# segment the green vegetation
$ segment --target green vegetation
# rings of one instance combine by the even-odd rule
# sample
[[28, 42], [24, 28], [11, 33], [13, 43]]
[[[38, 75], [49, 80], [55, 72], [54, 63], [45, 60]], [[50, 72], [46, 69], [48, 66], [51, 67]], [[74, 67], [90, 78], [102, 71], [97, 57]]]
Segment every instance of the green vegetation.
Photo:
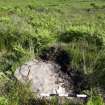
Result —
[[95, 98], [91, 98], [87, 104], [88, 105], [104, 105], [104, 103], [101, 97], [93, 97]]
[[[48, 104], [45, 100], [41, 101], [40, 99], [36, 99], [30, 90], [28, 86], [25, 86], [17, 82], [14, 78], [14, 73], [17, 67], [21, 65], [25, 62], [34, 58], [38, 58], [42, 50], [49, 47], [51, 45], [55, 44], [60, 43], [63, 48], [70, 54], [71, 58], [70, 66], [75, 70], [81, 71], [88, 79], [88, 89], [83, 91], [91, 97], [85, 105], [104, 105], [103, 97], [96, 95], [101, 94], [103, 96], [105, 89], [105, 12], [104, 14], [105, 8], [105, 0], [0, 0], [0, 105], [36, 105], [40, 104], [41, 105], [46, 105]], [[57, 105], [56, 99], [52, 99], [51, 105]], [[94, 97], [91, 94], [91, 89], [95, 89], [96, 93]], [[67, 102], [65, 105], [74, 105]], [[30, 102], [31, 98], [35, 101]]]

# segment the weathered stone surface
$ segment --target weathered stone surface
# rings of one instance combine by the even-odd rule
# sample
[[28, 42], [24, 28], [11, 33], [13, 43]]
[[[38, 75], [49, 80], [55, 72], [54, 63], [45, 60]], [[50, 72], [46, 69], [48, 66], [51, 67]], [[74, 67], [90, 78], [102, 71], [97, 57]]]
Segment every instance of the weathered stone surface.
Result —
[[15, 77], [20, 81], [23, 83], [25, 83], [29, 81], [31, 82], [31, 85], [33, 92], [36, 92], [40, 94], [44, 93], [55, 94], [55, 93], [64, 94], [68, 92], [69, 92], [70, 94], [71, 90], [66, 88], [70, 87], [70, 82], [67, 76], [67, 78], [67, 79], [62, 78], [65, 76], [63, 75], [68, 76], [65, 74], [63, 74], [60, 69], [60, 68], [61, 67], [56, 64], [52, 62], [46, 62], [40, 61], [33, 59], [35, 60], [26, 63], [17, 69], [15, 73]]

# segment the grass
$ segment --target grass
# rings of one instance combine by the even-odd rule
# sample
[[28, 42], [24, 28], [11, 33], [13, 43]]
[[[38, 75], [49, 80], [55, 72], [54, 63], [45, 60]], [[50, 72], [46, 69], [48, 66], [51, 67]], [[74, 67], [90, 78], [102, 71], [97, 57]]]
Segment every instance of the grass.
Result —
[[[48, 48], [50, 44], [51, 45], [59, 43], [61, 43], [61, 47], [64, 47], [65, 51], [67, 51], [72, 57], [72, 59], [70, 63], [73, 69], [82, 71], [82, 73], [88, 77], [89, 85], [90, 88], [101, 88], [103, 91], [105, 87], [104, 75], [105, 73], [105, 31], [104, 26], [105, 28], [105, 16], [104, 12], [105, 8], [105, 1], [103, 0], [67, 0], [11, 0], [0, 0], [0, 72], [5, 74], [4, 75], [6, 76], [11, 80], [13, 77], [14, 72], [18, 66], [22, 65], [25, 61], [30, 60], [33, 58], [37, 58], [43, 49]], [[21, 105], [19, 100], [17, 99], [21, 96], [16, 96], [16, 95], [14, 91], [18, 91], [21, 95], [21, 91], [17, 90], [12, 90], [10, 93], [10, 97], [14, 98], [14, 94], [17, 103], [14, 103], [12, 98], [11, 104], [17, 105]], [[8, 94], [7, 96], [0, 96], [0, 105], [8, 105], [7, 101], [11, 102], [10, 101]], [[99, 102], [95, 103], [91, 98], [89, 102], [88, 101], [88, 105], [91, 105], [99, 103], [103, 105], [102, 100], [98, 96]], [[0, 78], [1, 83], [5, 82]], [[22, 86], [18, 85], [17, 87], [19, 88]], [[24, 93], [25, 97], [26, 96], [28, 95]], [[55, 101], [54, 105], [57, 103]], [[13, 88], [15, 87], [13, 84]], [[26, 105], [30, 105], [29, 103]], [[6, 94], [8, 93], [3, 92]], [[70, 104], [65, 103], [68, 105]], [[87, 90], [90, 91], [90, 89]], [[97, 98], [94, 99], [97, 100]]]

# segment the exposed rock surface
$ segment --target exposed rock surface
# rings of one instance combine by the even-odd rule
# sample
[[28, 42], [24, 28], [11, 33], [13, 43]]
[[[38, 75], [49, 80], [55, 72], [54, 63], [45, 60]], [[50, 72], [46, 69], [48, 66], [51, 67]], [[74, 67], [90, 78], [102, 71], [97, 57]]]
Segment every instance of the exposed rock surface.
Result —
[[44, 93], [48, 93], [52, 94], [57, 93], [64, 94], [68, 92], [72, 92], [72, 83], [71, 79], [67, 74], [62, 72], [60, 69], [61, 69], [59, 65], [55, 64], [55, 63], [50, 61], [46, 62], [40, 61], [34, 59], [34, 60], [31, 61], [18, 68], [15, 73], [15, 77], [20, 81], [23, 83], [25, 83], [29, 81], [31, 82], [31, 84], [33, 92], [36, 92], [40, 94]]

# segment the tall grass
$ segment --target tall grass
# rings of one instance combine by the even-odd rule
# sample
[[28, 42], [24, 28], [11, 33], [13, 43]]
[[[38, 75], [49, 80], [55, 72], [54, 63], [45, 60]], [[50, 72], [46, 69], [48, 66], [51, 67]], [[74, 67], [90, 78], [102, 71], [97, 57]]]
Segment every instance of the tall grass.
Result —
[[88, 102], [87, 105], [105, 105], [105, 104], [102, 97], [100, 96], [91, 96], [91, 97]]
[[[71, 56], [71, 60], [70, 65], [73, 70], [80, 71], [84, 74], [89, 83], [85, 90], [90, 92], [90, 88], [100, 87], [103, 91], [105, 88], [105, 32], [105, 16], [103, 11], [105, 2], [101, 0], [91, 1], [69, 0], [60, 0], [62, 1], [56, 0], [51, 1], [47, 0], [39, 1], [25, 0], [27, 1], [21, 0], [0, 0], [0, 73], [3, 73], [4, 77], [6, 76], [8, 79], [4, 82], [4, 78], [0, 79], [0, 83], [2, 83], [0, 87], [5, 86], [2, 88], [4, 93], [0, 95], [0, 105], [32, 105], [33, 102], [35, 105], [39, 104], [48, 105], [48, 101], [44, 100], [36, 99], [28, 87], [16, 82], [16, 80], [12, 81], [13, 76], [15, 71], [17, 67], [21, 65], [28, 60], [39, 57], [39, 55], [44, 48], [48, 47], [54, 43], [56, 44], [59, 43], [64, 44], [64, 46], [61, 45], [69, 54]], [[99, 96], [92, 96], [88, 101], [87, 105], [104, 105], [102, 98]], [[51, 105], [57, 105], [56, 99], [52, 99]], [[67, 102], [63, 105], [73, 105], [71, 102]], [[8, 82], [10, 84], [4, 84]], [[31, 101], [30, 97], [33, 99]], [[10, 79], [10, 81], [7, 80]]]

